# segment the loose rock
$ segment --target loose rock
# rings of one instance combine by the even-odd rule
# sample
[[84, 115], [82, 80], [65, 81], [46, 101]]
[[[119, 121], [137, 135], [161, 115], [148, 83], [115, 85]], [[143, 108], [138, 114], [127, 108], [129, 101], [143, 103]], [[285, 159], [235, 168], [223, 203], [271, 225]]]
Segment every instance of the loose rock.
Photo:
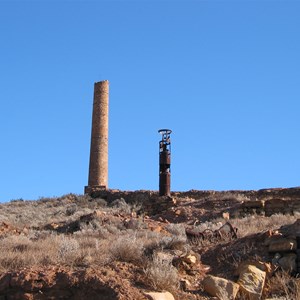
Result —
[[244, 267], [244, 268], [241, 272], [239, 279], [237, 283], [240, 285], [240, 289], [248, 296], [250, 300], [260, 300], [263, 290], [265, 282], [266, 274], [266, 272], [262, 271], [256, 267], [252, 265], [249, 265]]
[[295, 253], [290, 253], [279, 259], [278, 262], [279, 266], [284, 270], [290, 273], [297, 270], [297, 266], [296, 262], [297, 256]]
[[220, 300], [227, 299], [233, 300], [236, 296], [239, 289], [239, 285], [231, 281], [221, 278], [209, 275], [202, 281], [203, 286], [205, 291], [212, 296], [218, 297]]
[[144, 292], [144, 294], [149, 298], [147, 299], [154, 300], [175, 300], [175, 299], [171, 293], [169, 292]]

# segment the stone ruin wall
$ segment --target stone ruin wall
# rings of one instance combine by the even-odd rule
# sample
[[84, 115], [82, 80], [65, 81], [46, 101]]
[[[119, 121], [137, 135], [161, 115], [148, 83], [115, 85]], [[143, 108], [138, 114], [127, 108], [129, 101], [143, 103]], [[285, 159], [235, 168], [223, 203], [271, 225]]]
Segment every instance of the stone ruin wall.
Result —
[[166, 196], [160, 197], [157, 191], [150, 191], [146, 190], [132, 191], [108, 190], [97, 190], [91, 191], [90, 195], [95, 198], [99, 197], [104, 199], [110, 203], [115, 200], [123, 198], [128, 204], [140, 204], [143, 206], [143, 210], [152, 214], [166, 210], [177, 205], [177, 203], [182, 201], [187, 202], [191, 199], [212, 201], [217, 200], [222, 201], [230, 198], [235, 199], [239, 202], [235, 207], [241, 217], [251, 214], [260, 214], [270, 216], [277, 213], [288, 214], [293, 214], [300, 213], [300, 187], [294, 188], [285, 188], [254, 190], [245, 191], [241, 190], [221, 191], [213, 191], [209, 190], [205, 191], [196, 190], [192, 190], [184, 192], [172, 192], [170, 197]]

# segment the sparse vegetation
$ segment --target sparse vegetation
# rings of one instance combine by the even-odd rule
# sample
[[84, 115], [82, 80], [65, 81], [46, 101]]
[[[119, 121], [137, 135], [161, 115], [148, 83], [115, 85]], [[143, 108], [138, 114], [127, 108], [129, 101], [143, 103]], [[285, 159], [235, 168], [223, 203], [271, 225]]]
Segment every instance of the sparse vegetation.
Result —
[[144, 271], [145, 273], [148, 284], [155, 290], [161, 291], [164, 290], [173, 291], [177, 289], [179, 282], [178, 273], [175, 267], [171, 263], [169, 260], [165, 260], [158, 256], [153, 256], [153, 260], [149, 261], [147, 266]]
[[143, 261], [144, 243], [143, 239], [137, 237], [135, 233], [131, 233], [133, 234], [129, 234], [118, 236], [111, 246], [111, 252], [114, 258], [121, 261], [127, 262], [138, 263], [142, 263]]
[[[199, 285], [206, 271], [201, 271], [201, 264], [196, 266], [196, 262], [202, 259], [207, 263], [212, 264], [223, 277], [227, 271], [236, 269], [243, 261], [250, 259], [260, 261], [267, 258], [262, 256], [255, 241], [256, 234], [278, 229], [282, 226], [295, 223], [297, 216], [276, 214], [269, 217], [254, 215], [229, 219], [230, 223], [238, 229], [238, 238], [235, 240], [229, 237], [212, 235], [230, 218], [224, 219], [219, 214], [225, 210], [221, 207], [224, 201], [225, 209], [230, 209], [229, 204], [250, 199], [241, 194], [227, 194], [208, 197], [203, 201], [197, 200], [193, 206], [181, 200], [182, 206], [175, 212], [186, 221], [180, 222], [165, 219], [161, 216], [155, 219], [143, 214], [138, 216], [141, 206], [138, 202], [130, 204], [121, 198], [110, 203], [100, 198], [94, 199], [88, 196], [70, 194], [57, 198], [41, 198], [36, 201], [17, 200], [0, 205], [0, 272], [3, 273], [34, 268], [42, 269], [57, 265], [75, 270], [90, 268], [100, 270], [105, 273], [126, 272], [132, 283], [136, 282], [146, 288], [158, 291], [167, 290], [179, 295], [181, 299], [188, 299], [178, 286], [182, 279], [188, 280], [194, 290], [192, 299], [206, 299]], [[270, 297], [280, 296], [289, 299], [299, 299], [299, 280], [286, 273], [276, 273], [273, 277], [268, 278], [264, 295]], [[206, 237], [200, 236], [198, 242], [194, 243], [187, 239], [186, 230], [187, 226], [206, 233]], [[211, 261], [207, 260], [206, 255], [213, 255]], [[201, 213], [206, 216], [202, 221]], [[131, 268], [134, 272], [129, 275]], [[241, 300], [245, 296], [239, 295]]]
[[293, 224], [297, 219], [297, 217], [292, 215], [274, 214], [273, 216], [267, 217], [257, 215], [253, 215], [238, 219], [239, 218], [232, 219], [231, 222], [234, 226], [238, 228], [238, 233], [239, 237], [242, 237], [264, 231], [277, 229], [284, 225]]
[[266, 286], [267, 284], [266, 293], [265, 291], [266, 296], [270, 296], [279, 298], [288, 299], [300, 299], [300, 279], [298, 278], [291, 277], [289, 273], [283, 272], [277, 272], [275, 275], [268, 280]]

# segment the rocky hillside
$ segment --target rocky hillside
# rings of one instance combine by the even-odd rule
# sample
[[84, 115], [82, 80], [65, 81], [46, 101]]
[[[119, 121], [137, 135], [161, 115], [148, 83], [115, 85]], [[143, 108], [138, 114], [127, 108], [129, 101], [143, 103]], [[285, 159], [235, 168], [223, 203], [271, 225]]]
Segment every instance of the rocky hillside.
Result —
[[156, 192], [146, 191], [127, 192], [114, 190], [95, 192], [92, 196], [70, 194], [57, 198], [43, 198], [36, 201], [16, 200], [0, 205], [0, 299], [181, 299], [300, 299], [300, 280], [298, 276], [300, 269], [300, 213], [298, 209], [300, 201], [300, 189], [276, 189], [256, 191], [231, 191], [227, 192], [195, 191], [173, 193], [171, 197], [159, 197]]

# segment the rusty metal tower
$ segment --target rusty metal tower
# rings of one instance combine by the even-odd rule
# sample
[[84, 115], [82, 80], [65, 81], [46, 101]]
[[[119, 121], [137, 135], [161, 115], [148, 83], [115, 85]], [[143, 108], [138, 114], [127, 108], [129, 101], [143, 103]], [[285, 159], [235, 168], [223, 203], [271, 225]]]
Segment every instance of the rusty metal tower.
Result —
[[171, 159], [171, 145], [170, 134], [173, 132], [169, 129], [161, 129], [157, 131], [162, 135], [162, 139], [159, 143], [159, 195], [162, 196], [170, 196], [170, 187], [171, 175], [170, 171]]

